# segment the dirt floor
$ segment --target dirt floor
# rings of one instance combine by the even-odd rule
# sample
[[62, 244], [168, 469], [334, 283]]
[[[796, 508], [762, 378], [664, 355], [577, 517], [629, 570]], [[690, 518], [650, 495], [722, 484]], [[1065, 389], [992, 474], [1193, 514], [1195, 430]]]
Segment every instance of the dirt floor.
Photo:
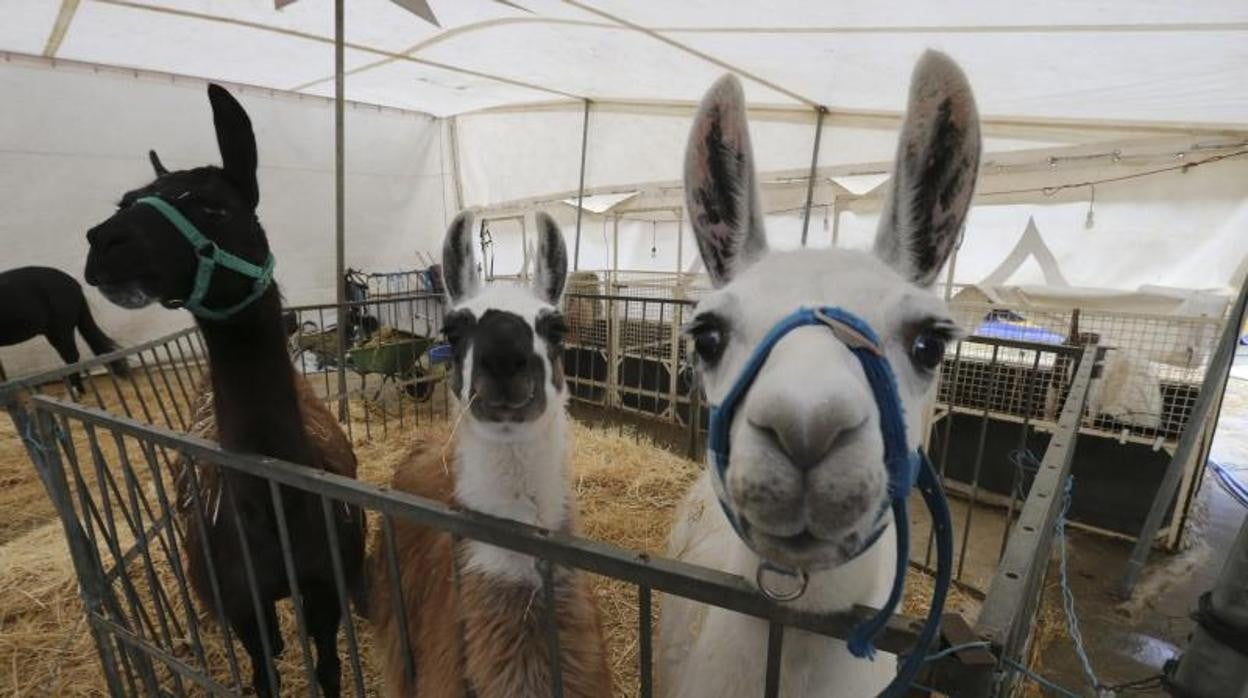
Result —
[[[1194, 624], [1190, 616], [1199, 595], [1213, 586], [1227, 551], [1244, 520], [1245, 512], [1217, 483], [1211, 473], [1207, 473], [1199, 492], [1184, 550], [1174, 556], [1153, 552], [1131, 600], [1122, 602], [1115, 592], [1131, 549], [1128, 544], [1072, 530], [1069, 545], [1071, 582], [1082, 631], [1093, 668], [1101, 682], [1109, 685], [1159, 674], [1165, 662], [1182, 652]], [[1241, 346], [1236, 373], [1228, 385], [1211, 457], [1234, 471], [1242, 482], [1248, 482], [1248, 370], [1248, 357]], [[1079, 661], [1065, 633], [1054, 633], [1039, 650], [1042, 672], [1059, 684], [1082, 694], [1091, 694]], [[1058, 603], [1057, 588], [1051, 583], [1048, 591], [1053, 604]], [[1167, 695], [1160, 690], [1132, 695]]]

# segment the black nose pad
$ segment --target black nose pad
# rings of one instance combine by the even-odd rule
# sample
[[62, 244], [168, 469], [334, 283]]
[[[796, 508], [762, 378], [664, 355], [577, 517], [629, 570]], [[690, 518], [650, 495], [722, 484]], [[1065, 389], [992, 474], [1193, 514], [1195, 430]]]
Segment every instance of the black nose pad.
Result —
[[527, 357], [522, 352], [510, 351], [495, 351], [482, 357], [481, 364], [492, 377], [498, 380], [503, 380], [511, 378], [524, 371], [527, 365]]

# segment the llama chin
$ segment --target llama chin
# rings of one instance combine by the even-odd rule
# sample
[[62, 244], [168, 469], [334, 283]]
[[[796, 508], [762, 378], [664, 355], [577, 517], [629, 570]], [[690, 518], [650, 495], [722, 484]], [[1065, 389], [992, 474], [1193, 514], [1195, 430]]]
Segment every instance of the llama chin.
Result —
[[129, 281], [117, 284], [100, 284], [98, 287], [102, 294], [112, 303], [126, 309], [140, 309], [155, 303], [156, 299], [145, 292], [137, 281]]

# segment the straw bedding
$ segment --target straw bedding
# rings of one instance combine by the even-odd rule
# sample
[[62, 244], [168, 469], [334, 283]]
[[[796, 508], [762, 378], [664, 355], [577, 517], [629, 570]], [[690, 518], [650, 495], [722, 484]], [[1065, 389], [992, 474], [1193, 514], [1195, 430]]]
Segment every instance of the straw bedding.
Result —
[[[21, 531], [0, 545], [0, 691], [14, 695], [100, 695], [106, 692], [92, 640], [84, 621], [73, 572], [60, 527], [36, 479], [22, 499], [0, 509], [0, 517], [21, 509], [44, 512], [38, 516], [21, 518], [21, 525], [0, 522], [0, 531]], [[675, 507], [702, 467], [636, 436], [573, 423], [574, 487], [581, 510], [583, 535], [627, 548], [662, 553]], [[594, 590], [603, 612], [611, 666], [619, 695], [637, 695], [637, 590], [624, 583], [594, 576]], [[385, 484], [417, 429], [431, 440], [445, 442], [451, 437], [449, 424], [424, 422], [421, 426], [390, 430], [384, 438], [374, 431], [372, 442], [364, 442], [360, 430], [355, 433], [361, 480]], [[305, 694], [301, 654], [290, 607], [283, 603], [281, 616], [288, 648], [279, 666], [284, 679], [283, 694]], [[196, 612], [207, 660], [218, 678], [229, 681], [227, 653], [220, 631], [209, 617]], [[911, 574], [905, 607], [906, 613], [921, 614], [932, 587], [924, 575]], [[357, 619], [356, 626], [366, 684], [374, 691], [376, 667], [372, 666], [368, 625]], [[177, 591], [167, 559], [158, 555], [154, 566], [163, 586], [175, 596]], [[146, 592], [145, 567], [139, 559], [132, 561], [130, 575], [142, 595]], [[974, 618], [974, 601], [955, 591], [950, 605]], [[16, 438], [7, 419], [0, 437], [0, 447], [11, 449]], [[344, 659], [344, 687], [352, 684], [345, 636], [340, 641]], [[0, 452], [0, 464], [11, 470], [31, 469], [22, 452], [18, 467], [7, 463], [8, 454]], [[180, 659], [197, 666], [188, 642], [178, 642]], [[186, 634], [186, 610], [179, 598], [173, 602]], [[238, 661], [245, 678], [248, 670], [246, 654], [237, 648]], [[355, 403], [351, 409], [358, 422], [365, 407]]]

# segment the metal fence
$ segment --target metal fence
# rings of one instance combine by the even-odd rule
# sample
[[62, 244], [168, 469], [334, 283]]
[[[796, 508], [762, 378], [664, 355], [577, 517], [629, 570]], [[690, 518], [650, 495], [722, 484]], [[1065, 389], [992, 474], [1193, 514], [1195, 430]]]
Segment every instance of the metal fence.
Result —
[[[207, 366], [198, 332], [192, 328], [138, 347], [4, 385], [0, 392], [64, 526], [91, 629], [113, 695], [208, 693], [233, 695], [243, 690], [237, 648], [216, 620], [216, 609], [197, 614], [186, 585], [185, 536], [171, 507], [173, 463], [186, 457], [263, 477], [275, 493], [280, 486], [305, 490], [329, 503], [344, 502], [367, 508], [374, 525], [388, 532], [399, 517], [567, 566], [623, 580], [637, 587], [639, 674], [642, 695], [651, 695], [651, 607], [655, 589], [764, 618], [773, 624], [772, 642], [781, 642], [784, 626], [841, 637], [869, 610], [834, 616], [814, 616], [768, 602], [739, 577], [572, 536], [451, 509], [444, 505], [275, 461], [223, 452], [213, 444], [186, 435]], [[1067, 472], [1091, 382], [1095, 349], [1028, 345], [1007, 340], [967, 340], [993, 352], [988, 371], [997, 393], [1010, 394], [1019, 416], [1019, 446], [1044, 455], [1037, 467], [1009, 469], [1017, 479], [1000, 517], [981, 514], [981, 506], [1003, 504], [978, 495], [988, 456], [982, 451], [969, 460], [940, 437], [958, 414], [984, 419], [988, 412], [959, 405], [957, 381], [971, 369], [957, 347], [946, 367], [928, 449], [960, 503], [958, 574], [964, 588], [985, 599], [975, 630], [993, 641], [997, 655], [968, 649], [932, 663], [923, 682], [959, 696], [1006, 695], [1014, 680], [999, 655], [1025, 662], [1051, 548], [1058, 484]], [[693, 304], [687, 301], [570, 292], [566, 307], [573, 330], [567, 350], [568, 381], [578, 399], [616, 413], [643, 414], [683, 425], [696, 452], [703, 418], [680, 330]], [[393, 363], [399, 370], [418, 365], [427, 374], [357, 371], [356, 355], [338, 356], [334, 305], [290, 308], [292, 357], [328, 402], [341, 404], [353, 396], [345, 425], [363, 437], [446, 415], [445, 387], [426, 351], [406, 350]], [[346, 324], [349, 351], [369, 348], [372, 341], [428, 340], [441, 324], [441, 298], [427, 294], [352, 303]], [[344, 634], [350, 672], [343, 684], [361, 686], [370, 660], [364, 626]], [[68, 388], [70, 374], [99, 369], [120, 357], [131, 362], [131, 377], [100, 376], [77, 396]], [[884, 651], [905, 652], [916, 635], [910, 619], [896, 618], [879, 644]], [[968, 547], [971, 529], [990, 519], [1004, 520], [999, 547]], [[946, 646], [974, 638], [969, 627], [950, 616], [943, 631]], [[309, 672], [311, 656], [303, 642], [296, 652], [288, 652], [283, 671]], [[1053, 425], [1037, 428], [1037, 417], [1050, 397], [1062, 406]], [[354, 373], [346, 394], [337, 390], [334, 377], [340, 365]], [[930, 548], [919, 543], [912, 553], [915, 567], [930, 563]], [[434, 389], [425, 399], [406, 390], [421, 384]], [[778, 652], [768, 652], [768, 672], [779, 672]], [[916, 517], [916, 542], [925, 535], [923, 517]], [[972, 574], [978, 569], [992, 572], [985, 583]], [[298, 617], [285, 621], [307, 636]], [[1007, 351], [1021, 352], [1022, 360], [1007, 360]], [[386, 327], [407, 333], [377, 336]], [[374, 331], [364, 317], [379, 318]]]

